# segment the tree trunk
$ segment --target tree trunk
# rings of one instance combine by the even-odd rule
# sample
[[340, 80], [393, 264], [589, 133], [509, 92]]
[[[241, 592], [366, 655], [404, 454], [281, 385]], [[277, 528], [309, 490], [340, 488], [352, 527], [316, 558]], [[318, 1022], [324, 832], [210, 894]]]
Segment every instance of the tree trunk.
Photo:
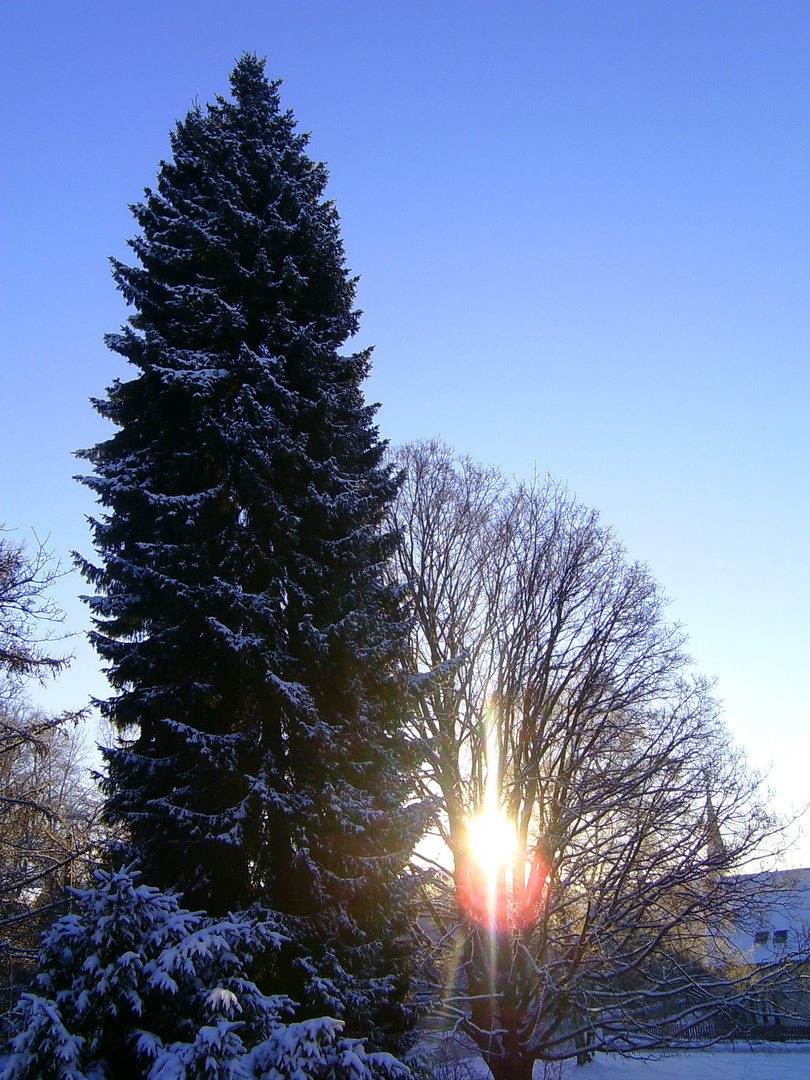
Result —
[[521, 1055], [519, 1051], [509, 1054], [505, 1053], [501, 1054], [495, 1053], [483, 1056], [493, 1076], [493, 1080], [532, 1080], [534, 1062], [533, 1058]]

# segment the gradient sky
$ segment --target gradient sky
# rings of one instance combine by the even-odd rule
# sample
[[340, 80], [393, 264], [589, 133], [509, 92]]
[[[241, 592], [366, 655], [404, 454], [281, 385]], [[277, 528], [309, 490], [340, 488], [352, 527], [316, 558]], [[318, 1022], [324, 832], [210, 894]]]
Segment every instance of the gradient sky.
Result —
[[[357, 345], [376, 345], [368, 396], [381, 402], [380, 431], [394, 443], [439, 435], [459, 450], [520, 477], [549, 470], [614, 528], [632, 558], [647, 562], [672, 599], [671, 616], [686, 625], [696, 663], [716, 680], [729, 728], [786, 807], [810, 799], [810, 561], [808, 555], [810, 472], [810, 5], [804, 0], [548, 0], [484, 2], [431, 0], [267, 0], [128, 2], [3, 0], [0, 10], [2, 213], [0, 229], [0, 519], [27, 538], [34, 528], [66, 562], [72, 548], [91, 553], [85, 515], [94, 512], [90, 494], [70, 480], [82, 467], [70, 454], [105, 437], [106, 427], [88, 405], [125, 367], [101, 342], [128, 314], [109, 274], [108, 255], [126, 258], [134, 225], [128, 211], [168, 151], [168, 130], [192, 104], [226, 92], [233, 61], [246, 49], [267, 57], [267, 74], [283, 79], [282, 99], [312, 136], [311, 155], [327, 162], [364, 319]], [[39, 699], [50, 708], [77, 706], [106, 687], [95, 656], [79, 635], [73, 669]], [[71, 630], [87, 629], [75, 573], [57, 590]], [[787, 861], [810, 867], [810, 838]]]

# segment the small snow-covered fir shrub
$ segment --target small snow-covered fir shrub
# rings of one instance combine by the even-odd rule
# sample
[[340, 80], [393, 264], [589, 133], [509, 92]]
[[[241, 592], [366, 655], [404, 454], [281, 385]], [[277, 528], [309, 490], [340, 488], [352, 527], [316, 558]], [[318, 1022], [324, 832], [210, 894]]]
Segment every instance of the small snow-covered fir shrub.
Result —
[[253, 958], [277, 947], [282, 938], [270, 924], [241, 915], [217, 919], [181, 908], [178, 896], [140, 883], [138, 873], [128, 869], [112, 872], [96, 871], [94, 888], [73, 891], [75, 911], [56, 922], [43, 939], [35, 992], [23, 994], [12, 1017], [14, 1028], [1, 1080], [376, 1080], [405, 1080], [408, 1070], [388, 1054], [366, 1054], [361, 1043], [342, 1037], [342, 1022], [327, 1017], [288, 1024], [295, 1005], [283, 995], [266, 996], [246, 975]]

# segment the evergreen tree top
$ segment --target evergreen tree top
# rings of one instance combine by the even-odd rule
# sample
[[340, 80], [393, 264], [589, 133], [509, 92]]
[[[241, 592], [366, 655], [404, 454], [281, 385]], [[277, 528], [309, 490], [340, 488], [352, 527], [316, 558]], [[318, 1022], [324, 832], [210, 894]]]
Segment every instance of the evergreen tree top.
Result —
[[[113, 258], [114, 277], [126, 300], [138, 309], [123, 335], [108, 335], [108, 344], [140, 366], [151, 358], [132, 348], [131, 331], [158, 331], [167, 345], [234, 354], [244, 344], [261, 356], [276, 356], [305, 334], [309, 347], [321, 346], [331, 353], [357, 332], [359, 313], [353, 310], [356, 281], [347, 273], [337, 211], [324, 194], [329, 172], [305, 154], [308, 134], [296, 134], [293, 113], [281, 109], [277, 81], [269, 82], [264, 73], [264, 61], [245, 53], [231, 74], [232, 101], [221, 97], [204, 108], [196, 104], [171, 134], [172, 160], [161, 161], [155, 189], [145, 188], [145, 200], [130, 207], [142, 233], [128, 242], [142, 265], [132, 268]], [[199, 308], [214, 305], [220, 310], [201, 320]], [[366, 357], [357, 367], [357, 377], [364, 378], [368, 368]]]

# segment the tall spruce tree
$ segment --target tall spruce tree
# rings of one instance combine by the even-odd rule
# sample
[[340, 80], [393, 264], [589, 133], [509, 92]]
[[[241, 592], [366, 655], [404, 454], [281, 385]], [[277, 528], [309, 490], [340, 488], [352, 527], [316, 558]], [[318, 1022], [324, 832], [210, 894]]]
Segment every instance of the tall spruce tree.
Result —
[[277, 83], [268, 83], [261, 60], [245, 54], [231, 75], [232, 99], [190, 111], [171, 136], [173, 160], [160, 163], [157, 184], [132, 211], [141, 231], [130, 243], [140, 265], [113, 262], [114, 280], [136, 313], [106, 343], [139, 370], [131, 381], [116, 381], [94, 407], [119, 430], [83, 454], [94, 471], [83, 479], [106, 511], [91, 523], [99, 561], [76, 558], [97, 594], [88, 599], [96, 629], [92, 637], [116, 693], [100, 707], [129, 741], [105, 752], [107, 815], [127, 827], [146, 882], [182, 890], [186, 904], [216, 915], [258, 904], [281, 914], [291, 942], [264, 979], [301, 1002], [307, 1013], [339, 1012], [355, 1034], [396, 1028], [405, 1022], [407, 864], [419, 824], [406, 803], [400, 664], [405, 629], [396, 591], [385, 585], [382, 571], [394, 541], [381, 525], [398, 487], [361, 389], [370, 354], [338, 352], [359, 326], [335, 209], [324, 197], [327, 170], [309, 159], [291, 114], [280, 109]]

